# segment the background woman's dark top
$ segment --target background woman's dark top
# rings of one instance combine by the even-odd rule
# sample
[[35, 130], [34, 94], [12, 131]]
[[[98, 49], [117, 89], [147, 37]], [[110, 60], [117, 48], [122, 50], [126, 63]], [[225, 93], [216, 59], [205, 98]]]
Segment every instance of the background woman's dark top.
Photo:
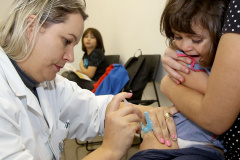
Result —
[[[223, 134], [224, 143], [227, 150], [227, 153], [225, 153], [226, 159], [229, 160], [239, 160], [240, 158], [240, 117], [239, 115], [237, 119], [235, 122], [232, 126], [227, 132]], [[222, 33], [240, 33], [240, 0], [231, 0], [225, 19], [224, 27], [223, 28]], [[240, 55], [240, 50], [239, 53]]]
[[105, 72], [105, 71], [108, 66], [108, 65], [105, 61], [105, 56], [103, 52], [99, 49], [94, 49], [88, 56], [87, 53], [84, 54], [83, 59], [84, 67], [87, 68], [90, 66], [98, 67], [97, 68], [97, 69], [95, 73], [95, 74], [92, 79], [93, 81], [97, 81]]
[[77, 83], [81, 88], [90, 90], [91, 92], [94, 88], [93, 84], [104, 74], [106, 69], [109, 65], [105, 60], [105, 56], [103, 52], [102, 51], [98, 49], [94, 49], [90, 55], [87, 55], [87, 53], [84, 54], [83, 59], [84, 67], [87, 68], [89, 67], [87, 66], [93, 66], [97, 67], [97, 69], [93, 78], [92, 77], [92, 81], [90, 81], [83, 79], [79, 78], [76, 74], [72, 72], [66, 71], [62, 73], [62, 76], [68, 79]]

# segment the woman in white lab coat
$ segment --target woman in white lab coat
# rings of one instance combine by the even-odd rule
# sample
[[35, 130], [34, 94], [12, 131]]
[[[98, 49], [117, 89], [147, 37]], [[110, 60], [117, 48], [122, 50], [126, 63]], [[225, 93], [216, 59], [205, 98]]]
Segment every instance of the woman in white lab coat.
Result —
[[[0, 133], [0, 159], [22, 159], [26, 160], [31, 159], [42, 160], [59, 159], [64, 146], [63, 140], [66, 138], [77, 138], [81, 140], [88, 140], [104, 133], [104, 138], [102, 146], [87, 156], [85, 159], [104, 159], [119, 160], [126, 153], [132, 142], [135, 134], [141, 130], [140, 122], [142, 115], [139, 109], [130, 104], [123, 105], [122, 100], [132, 97], [130, 93], [121, 93], [114, 97], [110, 95], [102, 96], [96, 96], [90, 91], [81, 89], [77, 84], [62, 77], [57, 74], [66, 62], [73, 62], [74, 58], [73, 50], [75, 45], [78, 43], [82, 36], [84, 20], [87, 18], [80, 0], [14, 0], [8, 15], [0, 22]], [[150, 116], [152, 117], [155, 128], [154, 132], [157, 138], [167, 138], [166, 134], [162, 134], [160, 125], [155, 125], [157, 117], [154, 118], [154, 111], [150, 112]], [[142, 112], [151, 108], [148, 107], [139, 107]]]
[[56, 73], [64, 66], [66, 62], [73, 62], [74, 58], [73, 53], [73, 48], [80, 40], [83, 30], [83, 23], [87, 16], [84, 12], [83, 7], [79, 0], [15, 0], [8, 15], [1, 21], [0, 28], [0, 122], [0, 159], [22, 159], [26, 160], [31, 159], [42, 160], [59, 159], [64, 145], [63, 140], [66, 138], [77, 138], [81, 140], [86, 140], [94, 137], [98, 134], [102, 135], [106, 124], [103, 145], [98, 149], [85, 158], [88, 159], [115, 159], [119, 159], [124, 155], [131, 144], [135, 133], [140, 130], [140, 124], [141, 112], [130, 105], [118, 109], [120, 103], [123, 99], [131, 97], [131, 94], [126, 93], [122, 93], [116, 96], [95, 96], [92, 92], [79, 88], [76, 83], [71, 82]]

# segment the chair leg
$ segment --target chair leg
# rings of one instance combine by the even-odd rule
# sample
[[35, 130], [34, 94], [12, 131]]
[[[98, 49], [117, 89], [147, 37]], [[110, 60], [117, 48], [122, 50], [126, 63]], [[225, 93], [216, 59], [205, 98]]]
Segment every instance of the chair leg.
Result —
[[89, 149], [89, 145], [97, 144], [101, 144], [102, 142], [103, 141], [91, 142], [86, 141], [86, 143], [79, 143], [76, 137], [75, 140], [76, 144], [83, 146], [86, 145], [86, 150], [91, 152], [95, 150], [96, 149]]
[[157, 91], [155, 82], [153, 82], [154, 90], [155, 90], [155, 94], [157, 99], [158, 105], [160, 108], [160, 103]]
[[98, 145], [102, 144], [102, 141], [90, 142], [86, 141], [86, 150], [91, 152], [97, 149], [89, 149], [89, 145], [91, 145], [100, 144]]
[[95, 150], [96, 149], [90, 149], [88, 148], [89, 144], [92, 144], [94, 142], [88, 143], [90, 142], [86, 141], [86, 150], [91, 152]]
[[86, 144], [84, 143], [79, 143], [76, 137], [75, 139], [75, 143], [79, 145], [84, 146]]
[[[103, 141], [91, 142], [86, 141], [86, 150], [91, 152], [97, 149], [89, 149], [88, 146], [94, 144], [101, 144], [102, 142]], [[143, 139], [142, 138], [140, 133], [140, 139], [138, 143], [132, 144], [132, 146], [139, 145], [141, 144]]]
[[[97, 149], [89, 149], [89, 145], [97, 144], [101, 144], [102, 142], [103, 141], [91, 142], [86, 141], [86, 143], [79, 143], [77, 139], [75, 137], [75, 140], [76, 144], [84, 146], [85, 144], [86, 146], [86, 150], [90, 152], [94, 151], [95, 150]], [[140, 133], [140, 141], [138, 143], [132, 144], [132, 146], [139, 145], [141, 144], [143, 139], [142, 138]]]

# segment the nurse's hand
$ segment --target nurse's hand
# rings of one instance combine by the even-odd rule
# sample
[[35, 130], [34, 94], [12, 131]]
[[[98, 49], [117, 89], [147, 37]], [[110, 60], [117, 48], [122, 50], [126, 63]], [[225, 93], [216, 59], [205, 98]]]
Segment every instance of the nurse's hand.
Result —
[[103, 142], [102, 147], [112, 151], [114, 155], [120, 158], [126, 154], [128, 149], [131, 147], [134, 137], [135, 133], [140, 133], [141, 129], [141, 125], [140, 124], [142, 116], [143, 118], [141, 111], [136, 108], [131, 104], [125, 104], [123, 107], [119, 108], [120, 106], [120, 102], [122, 102], [125, 98], [129, 98], [133, 95], [130, 93], [122, 92], [114, 97], [107, 107], [106, 114], [105, 123], [104, 138]]
[[180, 61], [189, 64], [191, 64], [191, 59], [187, 57], [178, 57], [176, 51], [170, 48], [167, 48], [165, 51], [164, 55], [162, 57], [162, 63], [164, 68], [169, 75], [173, 80], [175, 82], [178, 84], [183, 83], [185, 80], [183, 76], [178, 72], [177, 71], [183, 72], [187, 74], [190, 72], [189, 68], [181, 63], [177, 62]]
[[[148, 111], [150, 119], [152, 120], [152, 124], [154, 129], [153, 132], [156, 138], [160, 143], [166, 145], [164, 146], [171, 147], [172, 145], [172, 141], [176, 141], [177, 139], [177, 137], [176, 126], [172, 116], [173, 115], [179, 111], [174, 107], [170, 106], [168, 107], [155, 107], [152, 109]], [[168, 116], [166, 118], [166, 114], [170, 116]]]

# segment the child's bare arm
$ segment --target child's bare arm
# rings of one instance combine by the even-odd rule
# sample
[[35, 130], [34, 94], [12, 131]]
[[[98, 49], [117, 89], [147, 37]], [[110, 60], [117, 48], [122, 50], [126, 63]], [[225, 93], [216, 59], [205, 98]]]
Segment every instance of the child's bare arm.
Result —
[[90, 78], [94, 78], [92, 77], [94, 76], [97, 69], [97, 67], [93, 66], [88, 66], [87, 70], [83, 65], [83, 59], [82, 59], [79, 64], [79, 66], [81, 70], [82, 73], [86, 75]]

